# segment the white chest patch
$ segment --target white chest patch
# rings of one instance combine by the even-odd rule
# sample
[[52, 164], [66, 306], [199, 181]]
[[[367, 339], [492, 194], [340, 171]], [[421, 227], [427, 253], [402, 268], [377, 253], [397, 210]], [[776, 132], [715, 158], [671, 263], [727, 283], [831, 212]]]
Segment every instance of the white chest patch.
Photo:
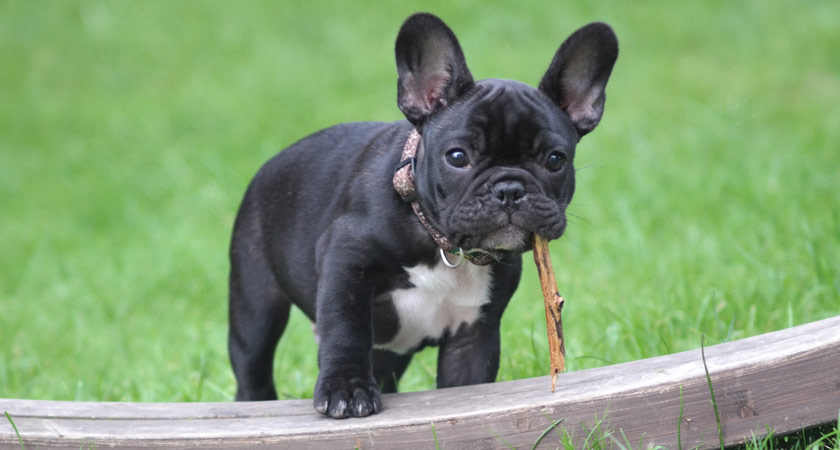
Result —
[[447, 329], [453, 332], [463, 323], [471, 324], [479, 318], [481, 306], [489, 301], [491, 284], [491, 266], [479, 266], [466, 262], [455, 269], [449, 268], [440, 262], [433, 267], [421, 265], [405, 269], [414, 288], [396, 290], [392, 292], [392, 298], [399, 320], [399, 329], [395, 337], [389, 342], [375, 346], [399, 353], [405, 353], [418, 345], [426, 338], [441, 338]]

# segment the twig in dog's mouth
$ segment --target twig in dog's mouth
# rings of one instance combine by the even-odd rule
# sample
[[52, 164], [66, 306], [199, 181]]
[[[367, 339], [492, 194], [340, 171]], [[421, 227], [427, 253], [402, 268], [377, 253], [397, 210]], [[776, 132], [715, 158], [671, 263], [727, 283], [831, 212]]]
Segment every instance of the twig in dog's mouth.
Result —
[[548, 239], [536, 234], [534, 234], [534, 256], [544, 299], [550, 358], [551, 391], [555, 392], [556, 379], [559, 374], [565, 370], [565, 353], [561, 314], [564, 303], [563, 297], [559, 294], [548, 248]]

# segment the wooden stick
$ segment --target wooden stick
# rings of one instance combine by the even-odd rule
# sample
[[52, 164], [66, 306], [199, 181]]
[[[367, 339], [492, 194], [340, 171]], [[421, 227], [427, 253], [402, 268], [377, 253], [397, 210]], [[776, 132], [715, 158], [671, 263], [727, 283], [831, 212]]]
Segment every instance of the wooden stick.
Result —
[[565, 353], [561, 314], [564, 303], [563, 297], [559, 294], [548, 248], [548, 240], [541, 236], [535, 234], [533, 252], [544, 299], [547, 330], [550, 355], [551, 374], [551, 392], [555, 392], [556, 377], [565, 370]]

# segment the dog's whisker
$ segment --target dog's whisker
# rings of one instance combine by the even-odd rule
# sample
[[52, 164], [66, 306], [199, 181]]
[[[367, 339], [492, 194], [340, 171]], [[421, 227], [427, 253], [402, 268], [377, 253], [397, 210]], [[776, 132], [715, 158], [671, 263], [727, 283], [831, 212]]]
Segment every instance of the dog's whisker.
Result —
[[594, 168], [598, 168], [607, 167], [611, 165], [612, 164], [604, 163], [588, 163], [590, 164], [583, 165], [579, 167], [575, 167], [575, 171], [576, 173], [579, 171]]

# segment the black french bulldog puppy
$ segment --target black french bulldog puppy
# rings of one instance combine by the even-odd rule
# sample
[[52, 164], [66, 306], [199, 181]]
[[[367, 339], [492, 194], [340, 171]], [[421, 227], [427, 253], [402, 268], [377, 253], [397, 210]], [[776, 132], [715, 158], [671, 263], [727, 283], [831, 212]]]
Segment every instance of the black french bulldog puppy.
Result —
[[[381, 392], [392, 392], [415, 352], [429, 345], [439, 345], [437, 385], [442, 388], [495, 381], [500, 357], [500, 318], [520, 279], [522, 253], [531, 249], [534, 233], [553, 239], [560, 237], [566, 226], [565, 211], [574, 193], [574, 158], [577, 141], [599, 123], [604, 108], [605, 88], [618, 53], [617, 38], [609, 26], [594, 22], [575, 32], [561, 45], [537, 89], [515, 81], [491, 79], [474, 82], [455, 34], [438, 18], [430, 14], [414, 14], [403, 23], [395, 47], [398, 76], [398, 105], [408, 120], [391, 123], [347, 123], [322, 130], [290, 146], [265, 164], [250, 183], [236, 218], [231, 247], [229, 351], [238, 386], [236, 400], [276, 400], [272, 371], [275, 348], [288, 320], [291, 304], [298, 306], [317, 326], [319, 374], [313, 396], [316, 411], [334, 418], [367, 416], [382, 410]], [[395, 188], [394, 170], [401, 173], [398, 192]]]

